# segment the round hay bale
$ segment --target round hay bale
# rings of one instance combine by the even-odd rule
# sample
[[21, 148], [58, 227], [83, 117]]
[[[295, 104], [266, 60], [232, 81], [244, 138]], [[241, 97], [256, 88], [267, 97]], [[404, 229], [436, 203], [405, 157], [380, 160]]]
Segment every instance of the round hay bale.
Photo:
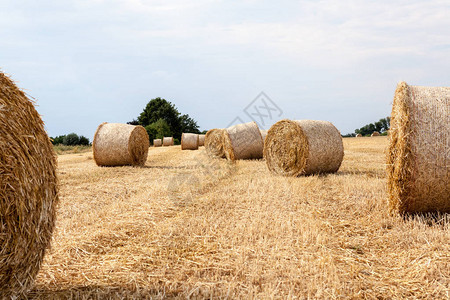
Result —
[[55, 214], [58, 201], [58, 185], [56, 173], [57, 162], [53, 147], [44, 128], [44, 124], [31, 101], [27, 97], [6, 75], [0, 72], [0, 190], [1, 197], [0, 208], [0, 298], [4, 299], [20, 297], [31, 287], [40, 268], [46, 250], [49, 246], [55, 223]]
[[205, 140], [205, 134], [200, 134], [199, 137], [199, 146], [204, 146]]
[[162, 140], [160, 139], [154, 139], [153, 142], [154, 147], [161, 147], [162, 145]]
[[264, 142], [268, 132], [268, 130], [260, 130], [260, 131], [262, 138], [264, 144]]
[[173, 137], [163, 137], [163, 146], [172, 146], [174, 145], [174, 141]]
[[205, 138], [205, 148], [208, 154], [212, 156], [221, 158], [225, 158], [225, 154], [223, 146], [224, 130], [225, 129], [211, 129], [206, 133]]
[[224, 147], [225, 155], [228, 159], [232, 161], [242, 159], [259, 159], [263, 157], [263, 140], [259, 129], [256, 122], [248, 122], [250, 123], [238, 124], [225, 129], [224, 136]]
[[371, 135], [371, 137], [380, 136], [380, 133], [376, 131], [374, 131]]
[[181, 142], [181, 149], [184, 150], [198, 150], [199, 144], [199, 136], [198, 134], [188, 133], [182, 133]]
[[144, 165], [147, 159], [149, 147], [149, 137], [144, 127], [117, 123], [102, 123], [98, 128], [95, 134], [93, 142], [93, 154], [95, 162], [99, 166], [121, 166], [125, 165], [142, 166]]
[[450, 87], [431, 87], [409, 86], [404, 82], [400, 82], [396, 89], [393, 103], [389, 135], [390, 144], [387, 155], [387, 169], [389, 202], [391, 211], [401, 213], [430, 212], [438, 212], [450, 213]]
[[362, 137], [362, 134], [357, 134], [356, 137]]
[[287, 176], [294, 176], [324, 173], [330, 173], [337, 172], [342, 162], [344, 154], [343, 142], [340, 133], [332, 123], [326, 121], [304, 120], [299, 121], [285, 120], [281, 120], [273, 125], [269, 130], [266, 139], [264, 149], [264, 156], [269, 170], [276, 174]]

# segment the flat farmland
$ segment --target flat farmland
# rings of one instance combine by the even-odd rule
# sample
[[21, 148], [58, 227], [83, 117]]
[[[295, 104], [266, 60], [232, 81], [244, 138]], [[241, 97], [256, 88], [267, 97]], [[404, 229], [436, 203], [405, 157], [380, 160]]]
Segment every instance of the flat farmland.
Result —
[[196, 151], [181, 151], [180, 146], [150, 148], [146, 167], [97, 167], [90, 152], [58, 155], [58, 172], [60, 183], [60, 201], [57, 223], [51, 248], [46, 256], [30, 298], [40, 299], [57, 298], [91, 299], [150, 298], [273, 298], [291, 299], [319, 298], [330, 299], [343, 298], [388, 299], [418, 298], [437, 299], [450, 297], [450, 223], [448, 215], [402, 217], [388, 214], [384, 152], [388, 142], [386, 137], [344, 139], [345, 155], [342, 166], [336, 174], [290, 178], [271, 175], [263, 159], [230, 163], [225, 160], [207, 157], [203, 147]]

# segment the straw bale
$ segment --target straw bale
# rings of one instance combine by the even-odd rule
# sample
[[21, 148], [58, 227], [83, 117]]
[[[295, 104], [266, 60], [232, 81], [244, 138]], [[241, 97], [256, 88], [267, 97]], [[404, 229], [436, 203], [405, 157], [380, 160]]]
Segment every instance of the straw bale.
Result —
[[259, 128], [255, 122], [248, 122], [250, 123], [238, 124], [225, 129], [223, 143], [224, 147], [225, 155], [231, 161], [243, 159], [259, 159], [263, 157], [263, 140]]
[[162, 139], [154, 139], [153, 142], [154, 147], [161, 147], [162, 145]]
[[199, 146], [204, 146], [205, 140], [205, 134], [200, 134], [199, 137]]
[[362, 134], [357, 134], [356, 137], [362, 137]]
[[432, 87], [410, 86], [403, 82], [397, 85], [394, 97], [391, 118], [389, 139], [390, 143], [387, 155], [387, 170], [390, 211], [402, 213], [433, 212], [435, 211], [450, 213], [450, 87]]
[[173, 137], [163, 137], [163, 146], [172, 146], [174, 145], [174, 141]]
[[224, 129], [211, 129], [206, 133], [205, 138], [205, 148], [208, 154], [212, 156], [221, 158], [225, 158], [225, 154], [223, 144], [224, 133]]
[[371, 137], [380, 136], [380, 133], [376, 131], [374, 131], [371, 135]]
[[49, 246], [55, 223], [55, 214], [58, 201], [58, 184], [56, 174], [56, 157], [51, 142], [46, 133], [44, 124], [30, 99], [14, 83], [8, 76], [0, 72], [0, 197], [0, 298], [4, 299], [20, 297], [31, 287], [40, 268], [46, 250]]
[[190, 133], [182, 133], [181, 142], [181, 149], [184, 150], [198, 150], [199, 144], [199, 136], [198, 134]]
[[297, 121], [287, 120], [281, 120], [273, 125], [269, 130], [265, 141], [264, 152], [264, 156], [269, 170], [276, 174], [287, 176], [293, 176], [337, 172], [342, 162], [344, 154], [343, 142], [340, 133], [332, 123], [326, 121], [304, 120]]
[[149, 137], [144, 127], [117, 123], [102, 123], [98, 128], [95, 134], [93, 144], [93, 154], [95, 162], [99, 166], [121, 166], [125, 165], [142, 166], [144, 165], [147, 159], [149, 147]]

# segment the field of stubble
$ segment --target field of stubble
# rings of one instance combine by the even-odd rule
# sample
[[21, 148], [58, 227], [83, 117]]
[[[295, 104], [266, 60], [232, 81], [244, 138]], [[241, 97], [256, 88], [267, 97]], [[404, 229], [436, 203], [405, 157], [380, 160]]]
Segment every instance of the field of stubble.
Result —
[[90, 299], [117, 298], [321, 298], [328, 299], [339, 298], [398, 299], [407, 297], [436, 299], [450, 297], [450, 222], [448, 216], [402, 218], [388, 214], [384, 160], [386, 137], [344, 139], [345, 157], [338, 174], [292, 178], [277, 177], [269, 173], [263, 160], [228, 163], [224, 160], [207, 158], [202, 147], [200, 151], [181, 151], [179, 146], [150, 149], [145, 168], [124, 167], [102, 168], [95, 166], [91, 152], [60, 155], [58, 172], [61, 186], [57, 225], [52, 244], [30, 296], [37, 299], [60, 298]]

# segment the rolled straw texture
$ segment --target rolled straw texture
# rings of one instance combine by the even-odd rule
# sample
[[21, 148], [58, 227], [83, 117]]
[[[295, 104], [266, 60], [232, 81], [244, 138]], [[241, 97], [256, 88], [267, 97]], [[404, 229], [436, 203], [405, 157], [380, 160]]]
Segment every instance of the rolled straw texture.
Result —
[[269, 130], [265, 141], [264, 152], [264, 156], [269, 170], [276, 174], [287, 176], [294, 176], [324, 173], [330, 173], [337, 172], [342, 162], [344, 154], [343, 142], [340, 133], [332, 123], [326, 121], [304, 120], [299, 121], [285, 120], [281, 120], [273, 125]]
[[234, 161], [234, 160], [247, 159], [259, 159], [263, 157], [263, 140], [259, 128], [255, 122], [248, 122], [250, 123], [238, 124], [230, 127], [225, 130], [224, 135], [224, 149], [227, 159]]
[[395, 92], [392, 110], [389, 137], [390, 143], [387, 155], [387, 166], [388, 188], [390, 208], [392, 212], [406, 213], [429, 212], [450, 212], [450, 87], [431, 87], [409, 86], [404, 82], [399, 83]]
[[173, 146], [174, 144], [174, 142], [173, 137], [163, 137], [163, 146]]
[[208, 154], [212, 156], [221, 158], [225, 158], [225, 154], [223, 144], [224, 134], [225, 130], [223, 129], [211, 129], [206, 133], [205, 138], [205, 148]]
[[149, 137], [144, 127], [117, 123], [102, 123], [98, 128], [95, 134], [93, 144], [93, 154], [95, 162], [99, 166], [121, 166], [125, 165], [142, 166], [144, 165], [147, 159], [149, 147]]
[[181, 149], [184, 150], [198, 150], [199, 144], [199, 136], [198, 134], [188, 133], [182, 133], [181, 142]]
[[162, 139], [154, 139], [153, 142], [154, 147], [161, 147], [162, 145]]
[[205, 140], [205, 134], [200, 134], [199, 137], [199, 146], [204, 146]]
[[58, 185], [56, 173], [56, 156], [51, 143], [44, 128], [44, 124], [31, 101], [14, 83], [9, 77], [0, 71], [0, 199], [0, 298], [5, 299], [18, 297], [22, 298], [25, 292], [31, 287], [40, 268], [46, 250], [49, 246], [55, 223], [55, 214], [58, 201]]

